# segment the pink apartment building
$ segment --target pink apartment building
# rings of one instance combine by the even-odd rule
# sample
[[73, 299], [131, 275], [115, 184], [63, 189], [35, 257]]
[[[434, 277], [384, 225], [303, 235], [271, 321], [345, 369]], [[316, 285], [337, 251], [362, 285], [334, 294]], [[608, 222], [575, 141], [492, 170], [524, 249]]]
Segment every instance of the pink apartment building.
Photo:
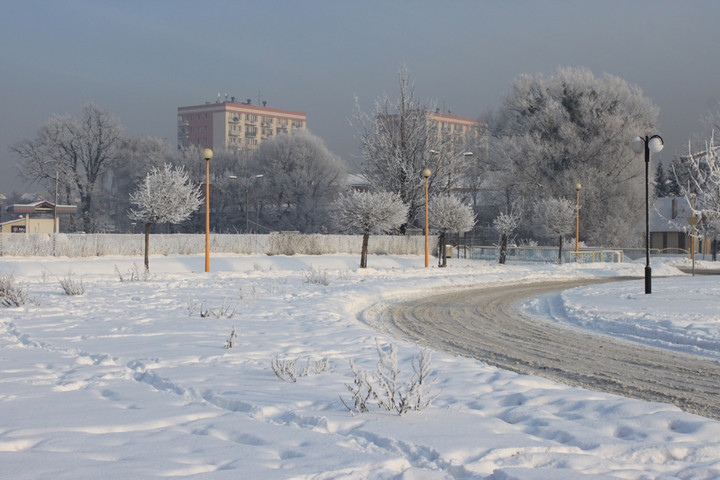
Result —
[[249, 99], [244, 103], [236, 102], [235, 97], [231, 97], [229, 101], [218, 99], [215, 103], [207, 102], [203, 105], [178, 107], [178, 149], [193, 145], [201, 148], [222, 149], [237, 151], [245, 149], [254, 150], [264, 140], [282, 133], [287, 133], [296, 129], [306, 129], [307, 122], [305, 113], [277, 109], [266, 107], [264, 101], [262, 107], [253, 105]]

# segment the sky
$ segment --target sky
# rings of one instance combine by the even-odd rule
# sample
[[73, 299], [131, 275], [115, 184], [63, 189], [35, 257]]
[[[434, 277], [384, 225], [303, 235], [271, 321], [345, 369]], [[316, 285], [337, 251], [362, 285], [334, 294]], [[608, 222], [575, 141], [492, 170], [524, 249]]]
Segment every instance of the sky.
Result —
[[29, 0], [21, 2], [4, 2], [0, 25], [0, 109], [0, 191], [16, 191], [24, 187], [16, 173], [17, 158], [9, 151], [9, 145], [36, 136], [38, 128], [54, 114], [78, 114], [83, 104], [93, 102], [117, 116], [128, 135], [161, 137], [176, 146], [176, 107], [215, 101], [218, 93], [307, 114], [309, 128], [353, 168], [360, 163], [356, 129], [351, 125], [357, 97], [361, 110], [367, 113], [381, 94], [397, 95], [397, 70], [405, 64], [414, 82], [417, 98], [460, 116], [475, 118], [499, 106], [512, 81], [522, 74], [552, 74], [559, 67], [587, 66], [597, 76], [609, 72], [637, 86], [661, 109], [656, 132], [665, 138], [666, 149], [655, 158], [664, 161], [686, 151], [689, 137], [702, 130], [701, 117], [719, 108], [720, 58], [716, 53], [716, 23], [720, 15], [720, 2], [681, 1], [453, 1], [449, 2], [372, 0], [351, 2], [325, 1], [168, 1]]

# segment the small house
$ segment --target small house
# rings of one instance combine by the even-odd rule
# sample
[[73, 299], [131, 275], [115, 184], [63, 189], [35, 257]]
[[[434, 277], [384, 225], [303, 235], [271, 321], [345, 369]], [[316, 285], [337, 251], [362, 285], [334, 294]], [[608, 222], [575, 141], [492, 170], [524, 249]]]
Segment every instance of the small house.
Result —
[[77, 207], [73, 205], [57, 205], [53, 203], [45, 201], [41, 201], [30, 204], [16, 204], [10, 205], [6, 208], [6, 212], [16, 218], [13, 220], [7, 220], [0, 223], [1, 233], [55, 233], [59, 232], [59, 216], [64, 215], [77, 213]]

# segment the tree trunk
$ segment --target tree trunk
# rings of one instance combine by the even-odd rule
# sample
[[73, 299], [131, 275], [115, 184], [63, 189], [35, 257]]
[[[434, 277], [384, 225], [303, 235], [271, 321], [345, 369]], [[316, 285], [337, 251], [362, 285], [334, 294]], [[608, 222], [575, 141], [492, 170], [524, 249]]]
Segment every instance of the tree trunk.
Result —
[[501, 264], [505, 264], [506, 262], [507, 247], [508, 241], [508, 235], [504, 233], [503, 233], [501, 237], [501, 243], [500, 250], [499, 263]]
[[361, 254], [360, 268], [366, 268], [367, 266], [367, 261], [368, 243], [370, 234], [368, 233], [364, 233], [363, 236]]
[[447, 267], [445, 247], [446, 239], [446, 232], [440, 232], [439, 243], [439, 250], [438, 267]]
[[93, 233], [92, 218], [91, 214], [92, 194], [81, 194], [81, 212], [83, 224], [84, 232], [87, 233]]
[[562, 235], [560, 235], [559, 240], [559, 248], [558, 259], [557, 263], [560, 264], [562, 264], [562, 255], [563, 239]]
[[152, 223], [146, 223], [145, 226], [145, 250], [144, 261], [146, 272], [149, 272], [149, 241], [150, 229], [152, 225]]

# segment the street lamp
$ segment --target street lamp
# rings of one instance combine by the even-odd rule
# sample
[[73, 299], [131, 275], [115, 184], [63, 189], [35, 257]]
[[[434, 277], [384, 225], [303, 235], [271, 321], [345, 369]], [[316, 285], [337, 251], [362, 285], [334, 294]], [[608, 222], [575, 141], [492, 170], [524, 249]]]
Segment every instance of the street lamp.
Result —
[[210, 191], [209, 186], [209, 162], [213, 155], [213, 150], [207, 148], [202, 151], [202, 155], [206, 162], [206, 196], [205, 200], [206, 204], [206, 212], [205, 235], [205, 272], [209, 272], [209, 195]]
[[[576, 255], [579, 251], [579, 193], [582, 187], [580, 183], [575, 184], [576, 194], [576, 232], [575, 245], [575, 249]], [[577, 254], [576, 256], [576, 262], [577, 260]]]
[[[246, 217], [245, 234], [249, 233], [249, 191], [250, 181], [246, 186], [245, 198], [246, 212]], [[258, 174], [251, 177], [251, 180], [261, 178], [265, 176], [262, 174]], [[258, 211], [255, 216], [259, 215]], [[257, 219], [256, 222], [256, 230], [257, 228]]]
[[644, 152], [645, 166], [645, 181], [646, 225], [645, 240], [646, 254], [645, 279], [645, 294], [650, 294], [652, 290], [651, 283], [651, 272], [649, 251], [650, 247], [649, 218], [649, 173], [650, 153], [658, 153], [663, 149], [664, 145], [662, 138], [658, 135], [648, 136], [643, 137], [636, 137], [632, 139], [630, 146], [635, 153], [640, 153]]
[[428, 200], [428, 180], [431, 174], [430, 169], [426, 168], [422, 170], [422, 175], [425, 179], [425, 267], [429, 267], [429, 233]]

